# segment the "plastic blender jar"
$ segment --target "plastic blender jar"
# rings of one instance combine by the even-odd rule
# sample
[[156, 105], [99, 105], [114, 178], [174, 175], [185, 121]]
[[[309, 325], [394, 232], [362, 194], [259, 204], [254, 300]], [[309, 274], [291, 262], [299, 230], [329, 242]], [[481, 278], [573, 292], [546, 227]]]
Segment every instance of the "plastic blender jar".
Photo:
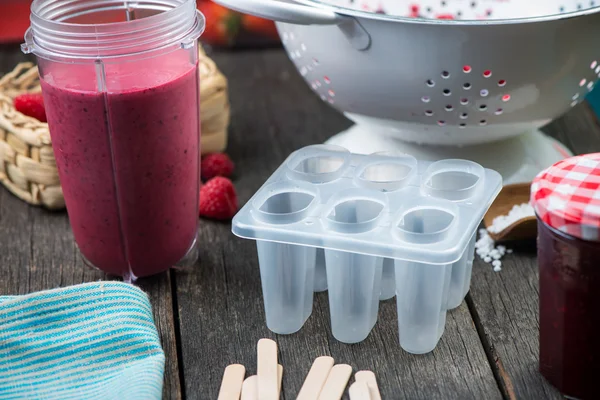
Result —
[[594, 399], [600, 397], [600, 389], [596, 382], [600, 369], [600, 342], [598, 335], [600, 328], [600, 153], [574, 157], [561, 161], [539, 174], [532, 184], [531, 201], [538, 218], [539, 303], [540, 343], [540, 371], [547, 380], [569, 398], [584, 399]]
[[129, 281], [166, 270], [184, 260], [188, 262], [194, 258], [197, 234], [200, 178], [200, 143], [198, 39], [205, 27], [204, 15], [196, 11], [196, 0], [141, 0], [133, 2], [110, 0], [34, 0], [31, 7], [31, 25], [26, 34], [22, 50], [37, 56], [43, 95], [56, 163], [75, 240], [86, 262], [109, 274], [122, 276]]

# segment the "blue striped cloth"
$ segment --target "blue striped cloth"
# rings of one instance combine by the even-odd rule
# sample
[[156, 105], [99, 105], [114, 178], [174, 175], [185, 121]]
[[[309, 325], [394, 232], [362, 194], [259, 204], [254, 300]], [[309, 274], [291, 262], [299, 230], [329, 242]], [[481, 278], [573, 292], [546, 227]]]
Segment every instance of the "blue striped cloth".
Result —
[[135, 286], [119, 282], [96, 282], [19, 296], [0, 296], [0, 399], [34, 399], [120, 400], [139, 399], [146, 400], [161, 399], [165, 358], [154, 322], [150, 303], [146, 294]]

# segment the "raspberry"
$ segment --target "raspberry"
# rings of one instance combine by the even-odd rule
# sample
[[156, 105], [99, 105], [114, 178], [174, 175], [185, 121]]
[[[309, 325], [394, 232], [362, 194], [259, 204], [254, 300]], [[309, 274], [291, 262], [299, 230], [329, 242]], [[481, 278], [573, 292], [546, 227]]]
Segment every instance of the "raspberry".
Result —
[[22, 94], [16, 97], [13, 102], [16, 110], [27, 116], [35, 118], [42, 122], [47, 122], [46, 114], [44, 106], [43, 98], [41, 93], [34, 93], [32, 94]]
[[220, 220], [229, 220], [234, 216], [238, 209], [237, 200], [237, 195], [234, 187], [231, 181], [227, 178], [218, 176], [209, 180], [201, 187], [200, 192], [199, 212], [200, 216]]
[[207, 181], [217, 176], [231, 177], [234, 169], [234, 164], [228, 156], [224, 153], [213, 153], [207, 155], [202, 158], [201, 165], [201, 175], [203, 180]]

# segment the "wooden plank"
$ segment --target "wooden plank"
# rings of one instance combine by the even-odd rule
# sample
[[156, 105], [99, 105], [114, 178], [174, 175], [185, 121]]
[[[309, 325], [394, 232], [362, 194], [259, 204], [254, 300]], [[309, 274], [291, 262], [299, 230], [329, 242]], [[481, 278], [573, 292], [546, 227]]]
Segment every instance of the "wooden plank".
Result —
[[[437, 349], [429, 355], [413, 356], [401, 350], [398, 343], [396, 308], [394, 300], [382, 303], [378, 323], [366, 342], [354, 345], [342, 344], [333, 339], [331, 334], [326, 293], [316, 294], [312, 315], [299, 333], [283, 336], [270, 333], [265, 325], [259, 273], [255, 246], [252, 241], [235, 238], [230, 231], [230, 224], [203, 220], [200, 229], [201, 259], [199, 265], [176, 272], [177, 300], [181, 326], [182, 361], [185, 373], [185, 390], [188, 399], [216, 399], [222, 374], [227, 365], [238, 362], [246, 366], [247, 376], [256, 374], [256, 344], [261, 337], [275, 338], [280, 349], [279, 360], [284, 368], [283, 398], [290, 400], [296, 397], [315, 358], [324, 355], [331, 355], [337, 363], [349, 363], [355, 371], [366, 369], [375, 371], [383, 399], [497, 399], [502, 398], [465, 304], [449, 314], [445, 333]], [[241, 205], [247, 200], [291, 151], [306, 145], [323, 142], [327, 137], [349, 126], [348, 121], [317, 98], [302, 80], [282, 51], [214, 53], [215, 61], [228, 77], [232, 107], [232, 120], [228, 152], [237, 164], [237, 175], [234, 179]]]
[[[524, 244], [503, 259], [502, 271], [496, 274], [489, 265], [476, 258], [473, 270], [473, 277], [470, 294], [468, 299], [473, 317], [480, 332], [488, 354], [493, 363], [499, 384], [506, 398], [531, 399], [562, 399], [561, 395], [545, 381], [538, 371], [539, 350], [538, 283], [538, 272], [535, 243]], [[582, 103], [561, 118], [544, 128], [545, 132], [563, 142], [576, 154], [600, 151], [600, 129], [594, 115], [586, 103]]]
[[[0, 295], [11, 294], [24, 294], [36, 291], [88, 282], [106, 278], [103, 273], [85, 266], [74, 243], [66, 212], [50, 212], [34, 207], [29, 206], [10, 194], [5, 188], [0, 187]], [[139, 285], [149, 295], [153, 308], [155, 323], [159, 332], [166, 359], [163, 398], [177, 400], [182, 398], [176, 345], [175, 325], [170, 272], [159, 276], [140, 280]], [[18, 62], [32, 58], [23, 56], [17, 46], [1, 46], [0, 51], [0, 73], [9, 72]]]

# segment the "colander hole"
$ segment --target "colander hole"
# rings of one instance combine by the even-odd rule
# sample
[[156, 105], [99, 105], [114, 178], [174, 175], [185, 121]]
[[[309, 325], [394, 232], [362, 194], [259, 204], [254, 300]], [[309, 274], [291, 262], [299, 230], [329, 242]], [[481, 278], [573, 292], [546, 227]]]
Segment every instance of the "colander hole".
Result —
[[596, 73], [600, 73], [600, 66], [598, 66], [595, 71]]
[[325, 95], [321, 95], [321, 99], [324, 101], [327, 99]]
[[318, 66], [319, 64], [319, 63], [318, 59], [314, 58], [313, 59], [313, 64], [314, 66]]
[[469, 104], [469, 100], [466, 98], [462, 98], [460, 101], [461, 105], [467, 105]]
[[430, 101], [430, 98], [428, 96], [424, 96], [421, 98], [422, 102], [427, 103], [431, 102]]
[[330, 84], [331, 82], [330, 78], [328, 76], [324, 76], [323, 79], [326, 84]]
[[483, 89], [480, 91], [480, 95], [483, 97], [487, 97], [489, 95], [489, 91], [487, 89]]
[[433, 116], [434, 112], [431, 110], [426, 110], [425, 113], [425, 115], [429, 116]]
[[467, 65], [463, 66], [463, 72], [466, 73], [470, 73], [472, 70], [471, 66]]
[[317, 90], [317, 86], [316, 83], [313, 82], [311, 85], [311, 86], [313, 90]]
[[578, 10], [580, 10], [584, 7], [583, 6], [582, 4], [578, 4], [577, 7]]
[[587, 82], [587, 81], [585, 78], [581, 80], [579, 84], [580, 87], [583, 87]]
[[316, 83], [317, 87], [321, 87], [322, 85], [320, 81], [316, 81]]
[[451, 111], [453, 110], [453, 106], [451, 105], [446, 105], [445, 110], [447, 111]]
[[328, 89], [328, 92], [329, 96], [334, 97], [335, 97], [335, 93], [334, 91], [330, 89], [329, 91]]
[[307, 74], [307, 69], [306, 67], [302, 67], [300, 71], [301, 75], [304, 76]]
[[503, 94], [502, 101], [504, 102], [508, 102], [511, 98], [512, 97], [508, 94], [504, 95]]
[[598, 64], [597, 61], [593, 61], [591, 64], [590, 68], [593, 69], [595, 69], [596, 68]]
[[483, 73], [483, 77], [486, 78], [488, 78], [492, 76], [492, 71], [490, 70], [485, 70]]
[[483, 104], [479, 106], [479, 108], [482, 112], [483, 111], [487, 110], [487, 105]]
[[447, 4], [447, 2], [443, 0], [442, 0], [440, 4], [441, 4], [442, 7], [445, 7]]
[[467, 119], [468, 117], [468, 113], [462, 113], [460, 116], [461, 119]]
[[506, 81], [504, 80], [499, 80], [498, 82], [498, 86], [503, 87], [506, 85]]
[[313, 69], [311, 65], [307, 65], [307, 67], [308, 71], [312, 71]]
[[463, 129], [466, 127], [466, 124], [464, 123], [462, 123], [458, 126]]
[[443, 77], [441, 78], [448, 79], [450, 77], [450, 73], [447, 71], [443, 71], [441, 75]]
[[464, 85], [463, 83], [463, 87], [466, 91], [467, 90], [471, 89], [472, 85], [469, 83], [465, 83]]
[[592, 90], [592, 89], [594, 86], [594, 82], [592, 81], [590, 81], [587, 86], [588, 90]]
[[501, 115], [503, 112], [503, 110], [504, 109], [500, 108], [496, 110], [495, 113], [497, 115]]
[[295, 38], [295, 36], [293, 32], [290, 32], [289, 34], [289, 38], [290, 40], [294, 40]]
[[442, 120], [440, 120], [439, 122], [438, 120], [438, 125], [441, 126], [445, 126], [446, 124], [446, 122]]
[[559, 8], [559, 12], [564, 13], [565, 12], [565, 8], [566, 7], [562, 6]]
[[474, 0], [472, 3], [471, 1], [471, 7], [474, 8], [478, 5], [477, 4]]
[[331, 98], [329, 98], [328, 101], [330, 104], [334, 104], [334, 100]]
[[298, 59], [299, 58], [301, 57], [301, 54], [299, 50], [296, 50], [295, 55]]
[[450, 96], [451, 94], [451, 93], [450, 89], [445, 89], [444, 88], [443, 93], [446, 96]]
[[486, 12], [487, 16], [491, 16], [493, 11], [490, 9], [489, 8]]
[[479, 122], [481, 126], [483, 126], [487, 125], [487, 121], [485, 120], [480, 120], [480, 122]]
[[434, 87], [435, 86], [435, 82], [432, 80], [430, 79], [426, 81], [426, 85], [430, 87]]
[[575, 107], [578, 103], [577, 101], [574, 101], [571, 103], [571, 107]]
[[301, 45], [301, 49], [302, 51], [306, 51], [307, 49], [306, 45], [303, 43]]
[[579, 93], [577, 93], [572, 96], [572, 100], [577, 100], [579, 97], [580, 96]]
[[457, 11], [457, 13], [456, 13], [458, 17], [462, 17], [462, 11]]

